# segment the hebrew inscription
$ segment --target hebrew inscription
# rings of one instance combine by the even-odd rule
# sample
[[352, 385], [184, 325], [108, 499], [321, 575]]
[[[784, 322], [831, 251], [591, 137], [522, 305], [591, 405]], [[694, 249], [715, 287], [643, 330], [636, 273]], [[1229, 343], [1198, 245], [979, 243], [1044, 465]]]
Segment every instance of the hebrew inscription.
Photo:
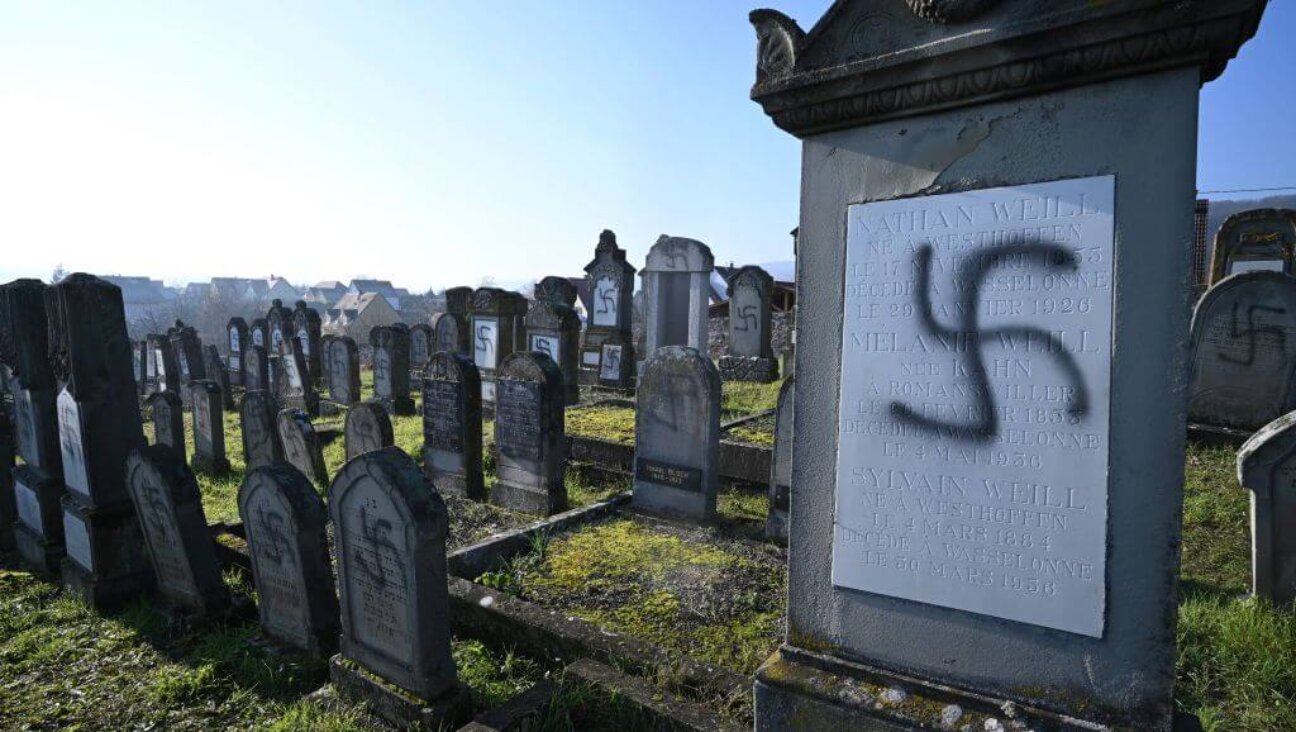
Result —
[[855, 205], [848, 212], [836, 509], [832, 574], [835, 585], [1099, 637], [1103, 632], [1113, 291], [1114, 178], [1108, 176]]

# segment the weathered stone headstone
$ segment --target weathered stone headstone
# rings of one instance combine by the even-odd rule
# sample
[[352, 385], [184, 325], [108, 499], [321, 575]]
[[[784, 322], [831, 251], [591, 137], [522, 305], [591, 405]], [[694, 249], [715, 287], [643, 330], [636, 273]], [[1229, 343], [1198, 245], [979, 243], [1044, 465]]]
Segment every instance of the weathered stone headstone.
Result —
[[470, 336], [474, 362], [481, 374], [483, 402], [493, 403], [495, 399], [495, 380], [496, 372], [511, 353], [524, 348], [524, 318], [528, 308], [527, 300], [517, 293], [496, 288], [484, 287], [475, 291], [470, 308]]
[[175, 451], [182, 462], [187, 462], [187, 451], [184, 426], [183, 404], [178, 394], [169, 390], [152, 395], [149, 399], [151, 418], [154, 429], [154, 444], [164, 445]]
[[667, 346], [654, 351], [643, 364], [636, 399], [634, 505], [642, 510], [705, 521], [714, 517], [718, 485], [720, 418], [720, 379], [714, 363], [694, 349], [682, 346]]
[[423, 387], [423, 406], [424, 466], [429, 478], [439, 492], [459, 494], [475, 500], [485, 500], [482, 460], [482, 425], [480, 375], [472, 360], [464, 354], [442, 351], [433, 355], [424, 372]]
[[534, 292], [534, 299], [538, 302], [549, 302], [574, 307], [578, 296], [577, 289], [568, 278], [557, 276], [546, 276], [535, 285]]
[[[626, 388], [633, 387], [635, 358], [632, 334], [634, 276], [637, 269], [626, 261], [626, 252], [617, 246], [615, 233], [605, 229], [600, 235], [594, 258], [585, 268], [590, 289], [590, 309], [581, 347], [580, 368], [581, 383]], [[614, 368], [604, 370], [603, 359], [605, 355], [615, 353], [620, 363]], [[611, 383], [604, 378], [604, 374], [620, 373], [617, 383]], [[605, 349], [604, 344], [614, 341], [621, 349]]]
[[348, 410], [344, 428], [344, 434], [346, 455], [349, 460], [363, 453], [376, 451], [394, 444], [394, 435], [390, 417], [381, 405], [371, 402], [366, 402], [355, 405]]
[[322, 485], [329, 481], [318, 436], [307, 414], [299, 410], [280, 410], [277, 420], [277, 425], [280, 444], [282, 448], [284, 460], [293, 466], [314, 483]]
[[263, 347], [258, 345], [251, 345], [244, 351], [244, 386], [247, 391], [272, 391], [273, 384], [270, 379], [269, 364], [269, 359]]
[[315, 655], [331, 652], [336, 646], [340, 631], [339, 607], [330, 563], [327, 535], [328, 513], [321, 496], [299, 471], [281, 463], [260, 468], [249, 473], [241, 485], [238, 495], [238, 508], [248, 543], [262, 629], [268, 636]]
[[309, 416], [319, 416], [319, 397], [300, 343], [297, 338], [286, 340], [283, 346], [284, 350], [278, 361], [281, 369], [280, 401], [285, 408], [304, 411]]
[[1296, 211], [1285, 209], [1254, 209], [1230, 215], [1215, 235], [1212, 261], [1211, 284], [1217, 284], [1228, 276], [1248, 271], [1271, 271], [1294, 275], [1293, 263], [1296, 259]]
[[269, 340], [267, 351], [272, 358], [277, 358], [285, 354], [288, 350], [286, 344], [293, 339], [293, 311], [282, 304], [282, 300], [274, 299], [266, 315], [267, 333]]
[[12, 426], [18, 455], [23, 462], [7, 471], [13, 482], [12, 498], [17, 522], [13, 525], [14, 539], [24, 564], [35, 572], [46, 576], [58, 574], [64, 552], [61, 501], [64, 491], [56, 403], [57, 385], [49, 358], [48, 337], [44, 283], [33, 279], [19, 279], [0, 287], [0, 372], [7, 373], [8, 390], [13, 400]]
[[771, 299], [774, 281], [763, 268], [749, 265], [738, 269], [728, 280], [729, 301], [728, 336], [728, 353], [721, 358], [719, 366], [722, 379], [765, 383], [775, 380], [778, 375], [778, 364], [773, 355], [771, 341]]
[[149, 377], [148, 372], [148, 354], [147, 341], [132, 341], [131, 348], [133, 375], [140, 395], [145, 395], [149, 393], [148, 386]]
[[671, 345], [687, 346], [705, 353], [708, 347], [709, 303], [712, 289], [710, 279], [714, 266], [713, 255], [706, 245], [696, 240], [662, 235], [649, 251], [644, 269], [639, 273], [643, 280], [644, 325], [647, 358], [658, 348]]
[[265, 318], [257, 318], [252, 321], [250, 328], [250, 339], [251, 345], [260, 347], [266, 350], [267, 356], [271, 352], [270, 347], [269, 324]]
[[177, 608], [199, 615], [208, 615], [228, 608], [230, 598], [223, 581], [212, 538], [208, 529], [197, 484], [193, 474], [171, 449], [156, 445], [136, 449], [130, 453], [125, 466], [125, 474], [156, 579], [157, 589], [164, 601]]
[[1296, 602], [1296, 518], [1296, 411], [1285, 415], [1265, 426], [1250, 438], [1238, 452], [1237, 465], [1239, 482], [1250, 491], [1250, 516], [1252, 547], [1252, 593], [1278, 605], [1289, 605]]
[[4, 409], [0, 409], [0, 552], [12, 551], [16, 547], [14, 538], [15, 524], [18, 520], [12, 472], [15, 464], [15, 435], [7, 413]]
[[361, 400], [360, 366], [358, 349], [354, 340], [345, 336], [330, 338], [325, 348], [325, 355], [328, 387], [331, 401], [348, 406]]
[[236, 407], [230, 381], [230, 373], [223, 362], [216, 345], [208, 344], [203, 347], [205, 369], [209, 380], [215, 382], [222, 390], [224, 410], [233, 411]]
[[409, 335], [408, 330], [395, 327], [376, 327], [370, 331], [370, 344], [373, 348], [374, 380], [375, 400], [392, 414], [398, 416], [410, 416], [416, 413], [413, 400], [410, 396], [410, 386]]
[[[563, 392], [565, 404], [577, 404], [580, 399], [578, 376], [578, 354], [581, 332], [580, 319], [575, 309], [562, 303], [542, 300], [529, 307], [525, 320], [529, 350], [543, 353], [558, 365], [563, 378]], [[569, 285], [566, 279], [557, 278]]]
[[151, 334], [146, 337], [152, 355], [152, 361], [154, 368], [154, 378], [157, 390], [166, 390], [173, 391], [179, 394], [181, 390], [181, 374], [176, 357], [171, 338], [165, 335]]
[[280, 410], [277, 403], [268, 391], [246, 391], [240, 409], [241, 431], [245, 464], [248, 471], [283, 460], [283, 452], [278, 432], [277, 419]]
[[788, 377], [780, 387], [776, 410], [774, 443], [771, 460], [771, 473], [768, 496], [769, 506], [766, 527], [766, 537], [784, 544], [788, 538], [788, 513], [792, 474], [792, 458], [795, 408], [794, 391], [794, 378]]
[[496, 480], [490, 497], [493, 502], [514, 510], [550, 516], [568, 509], [565, 479], [566, 458], [565, 411], [562, 394], [562, 374], [551, 358], [539, 352], [514, 353], [505, 360], [498, 373], [495, 419], [495, 444], [498, 450]]
[[433, 315], [431, 325], [433, 333], [432, 348], [433, 353], [444, 351], [472, 356], [469, 344], [469, 326], [464, 316], [456, 313], [445, 312]]
[[304, 301], [298, 301], [293, 312], [293, 327], [296, 340], [300, 344], [302, 354], [306, 362], [310, 381], [314, 384], [320, 383], [323, 377], [321, 331], [322, 327], [320, 314], [314, 308], [308, 307]]
[[469, 314], [470, 307], [474, 292], [473, 288], [467, 287], [447, 288], [443, 293], [446, 303], [445, 312], [466, 319]]
[[422, 371], [433, 352], [434, 334], [431, 327], [426, 324], [417, 324], [410, 327], [410, 351], [411, 373], [420, 375]]
[[[346, 464], [329, 487], [328, 504], [334, 531], [342, 624], [341, 653], [331, 662], [331, 679], [343, 695], [369, 700], [371, 709], [400, 728], [455, 728], [469, 711], [470, 693], [459, 684], [451, 650], [445, 545], [449, 520], [441, 497], [419, 472], [412, 458], [394, 447], [362, 455]], [[387, 685], [396, 686], [408, 694], [395, 694]]]
[[[775, 10], [753, 12], [759, 50], [754, 97], [778, 125], [801, 139], [796, 349], [801, 366], [796, 393], [786, 642], [755, 674], [755, 729], [938, 729], [943, 708], [955, 704], [976, 729], [1128, 729], [1169, 732], [1174, 714], [1175, 634], [1184, 455], [1187, 314], [1182, 306], [1189, 276], [1199, 87], [1217, 74], [1256, 28], [1263, 1], [1168, 7], [1134, 2], [960, 2], [853, 1], [837, 3], [810, 35]], [[903, 688], [903, 705], [859, 690]]]
[[1191, 380], [1189, 390], [1189, 420], [1203, 424], [1254, 430], [1296, 408], [1296, 277], [1276, 272], [1254, 271], [1228, 277], [1208, 290], [1198, 303], [1193, 316], [1190, 339]]
[[138, 399], [131, 374], [130, 344], [120, 288], [93, 276], [76, 273], [45, 290], [51, 360], [63, 388], [57, 399], [60, 449], [67, 494], [63, 499], [63, 528], [67, 557], [62, 565], [62, 584], [75, 596], [100, 609], [112, 608], [141, 594], [152, 582], [123, 468], [129, 451], [145, 445]]
[[243, 386], [244, 363], [243, 356], [246, 349], [251, 345], [247, 323], [242, 317], [234, 317], [229, 320], [227, 325], [228, 347], [228, 367], [231, 383], [239, 386]]
[[226, 455], [224, 428], [224, 396], [218, 383], [211, 380], [199, 380], [191, 384], [191, 411], [193, 423], [195, 447], [192, 463], [195, 470], [214, 475], [222, 475], [228, 472], [231, 467]]

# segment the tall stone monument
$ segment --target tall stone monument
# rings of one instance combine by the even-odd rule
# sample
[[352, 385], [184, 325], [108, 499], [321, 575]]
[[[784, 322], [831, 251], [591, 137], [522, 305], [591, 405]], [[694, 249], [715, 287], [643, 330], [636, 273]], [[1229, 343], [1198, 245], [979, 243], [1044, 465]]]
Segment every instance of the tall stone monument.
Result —
[[470, 328], [470, 343], [474, 362], [480, 371], [482, 384], [482, 400], [494, 404], [496, 372], [513, 352], [524, 349], [524, 320], [528, 307], [528, 301], [518, 293], [491, 287], [483, 287], [475, 291], [470, 306], [469, 322]]
[[[1181, 4], [1075, 0], [842, 0], [808, 33], [776, 10], [753, 12], [759, 51], [753, 97], [778, 126], [802, 140], [797, 310], [797, 359], [816, 368], [796, 381], [786, 642], [756, 674], [756, 730], [935, 728], [951, 703], [971, 729], [1172, 729], [1176, 598], [1184, 459], [1188, 259], [1184, 243], [1192, 241], [1198, 92], [1255, 31], [1263, 0]], [[894, 686], [907, 692], [905, 704], [888, 704], [879, 694]]]
[[410, 339], [408, 329], [394, 326], [372, 328], [370, 335], [370, 344], [373, 349], [374, 387], [375, 400], [394, 416], [413, 416], [416, 412], [410, 393]]
[[234, 317], [229, 320], [227, 325], [228, 345], [228, 366], [232, 385], [244, 386], [243, 376], [244, 372], [244, 352], [250, 345], [248, 326], [245, 320], [240, 317]]
[[1248, 271], [1272, 271], [1296, 276], [1296, 211], [1285, 209], [1254, 209], [1234, 214], [1227, 218], [1215, 236], [1212, 259], [1211, 284], [1216, 284], [1228, 276]]
[[77, 272], [45, 290], [51, 360], [62, 387], [57, 400], [59, 439], [67, 494], [63, 498], [63, 528], [67, 554], [61, 568], [64, 587], [90, 605], [101, 609], [114, 607], [143, 593], [153, 580], [125, 476], [126, 459], [130, 452], [145, 445], [139, 406], [131, 373], [130, 341], [128, 337], [121, 291], [117, 286], [93, 276]]
[[721, 358], [719, 367], [722, 378], [727, 381], [745, 381], [767, 383], [778, 378], [778, 363], [773, 354], [771, 342], [771, 300], [774, 280], [764, 269], [749, 264], [734, 272], [728, 280], [729, 306], [727, 354]]
[[643, 283], [644, 324], [646, 348], [644, 358], [649, 358], [657, 348], [674, 345], [687, 346], [706, 353], [708, 347], [709, 307], [711, 292], [711, 276], [714, 266], [713, 254], [706, 245], [696, 240], [662, 235], [649, 251], [644, 269], [640, 273]]
[[323, 377], [322, 360], [322, 345], [321, 318], [317, 310], [308, 306], [305, 301], [296, 301], [293, 313], [293, 331], [296, 339], [301, 346], [302, 354], [306, 362], [310, 380], [315, 384], [321, 383]]
[[562, 395], [562, 373], [552, 359], [541, 352], [517, 352], [505, 360], [498, 374], [495, 425], [495, 443], [499, 452], [496, 471], [497, 477], [490, 496], [493, 502], [514, 510], [551, 516], [567, 509], [567, 496], [565, 482], [566, 463], [565, 410]]
[[1238, 453], [1237, 464], [1239, 483], [1250, 491], [1250, 515], [1252, 546], [1252, 593], [1277, 605], [1290, 605], [1296, 601], [1296, 533], [1292, 527], [1296, 527], [1296, 411], [1283, 416], [1262, 428], [1246, 442]]
[[[558, 365], [563, 379], [562, 393], [566, 405], [577, 404], [580, 400], [578, 377], [578, 353], [581, 334], [580, 319], [575, 309], [560, 302], [540, 300], [529, 307], [525, 320], [529, 350], [545, 354]], [[566, 279], [557, 278], [569, 285]]]
[[469, 357], [463, 354], [442, 351], [433, 355], [425, 370], [422, 383], [423, 403], [424, 468], [429, 479], [439, 492], [459, 494], [475, 500], [485, 500], [482, 458], [482, 419], [480, 377], [478, 370]]
[[[581, 346], [580, 367], [580, 383], [628, 388], [634, 385], [634, 368], [603, 369], [603, 360], [608, 353], [603, 344], [614, 338], [621, 349], [615, 353], [619, 363], [632, 367], [635, 363], [632, 332], [634, 276], [637, 269], [626, 260], [626, 252], [617, 246], [615, 233], [605, 229], [600, 235], [593, 260], [586, 265], [585, 269], [590, 295], [590, 310]], [[619, 374], [615, 384], [609, 384], [601, 375], [606, 372]]]
[[710, 358], [687, 346], [664, 346], [650, 353], [643, 365], [636, 400], [633, 505], [645, 511], [703, 521], [714, 518], [719, 480], [719, 451], [721, 386], [718, 372]]

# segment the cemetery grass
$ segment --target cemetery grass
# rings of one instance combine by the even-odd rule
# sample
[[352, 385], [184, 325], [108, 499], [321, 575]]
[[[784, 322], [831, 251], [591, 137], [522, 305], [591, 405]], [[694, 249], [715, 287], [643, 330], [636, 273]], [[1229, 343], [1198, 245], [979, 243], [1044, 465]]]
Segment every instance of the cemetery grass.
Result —
[[1296, 729], [1296, 612], [1247, 597], [1250, 580], [1248, 493], [1237, 484], [1234, 450], [1190, 445], [1187, 457], [1179, 616], [1176, 702], [1180, 709], [1199, 715], [1207, 732], [1272, 732]]
[[[566, 431], [570, 434], [601, 439], [624, 444], [633, 444], [635, 437], [635, 411], [633, 407], [614, 405], [600, 405], [568, 410], [565, 417]], [[781, 380], [768, 384], [737, 382], [723, 382], [722, 387], [721, 421], [728, 421], [775, 409]], [[729, 430], [723, 438], [765, 446], [773, 446], [773, 416]]]

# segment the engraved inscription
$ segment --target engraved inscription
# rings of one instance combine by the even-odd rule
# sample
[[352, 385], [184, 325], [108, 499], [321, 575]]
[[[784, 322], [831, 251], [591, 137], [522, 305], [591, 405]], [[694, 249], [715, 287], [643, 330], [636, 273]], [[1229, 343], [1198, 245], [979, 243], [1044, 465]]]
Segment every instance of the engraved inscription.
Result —
[[498, 385], [500, 392], [496, 408], [497, 443], [502, 454], [514, 459], [540, 460], [542, 453], [541, 414], [540, 408], [541, 385], [536, 383], [510, 380], [501, 380]]
[[391, 502], [376, 486], [367, 481], [351, 490], [344, 508], [346, 579], [349, 584], [346, 593], [354, 639], [379, 654], [398, 660], [409, 658], [414, 646], [411, 617], [413, 601], [409, 596], [409, 562], [404, 547], [405, 526]]
[[637, 458], [635, 462], [636, 479], [643, 481], [647, 481], [679, 490], [697, 493], [701, 491], [702, 483], [702, 471], [696, 468], [671, 464], [645, 458]]
[[456, 382], [428, 379], [424, 383], [423, 419], [426, 446], [432, 449], [456, 453], [464, 453], [464, 447], [461, 384]]

